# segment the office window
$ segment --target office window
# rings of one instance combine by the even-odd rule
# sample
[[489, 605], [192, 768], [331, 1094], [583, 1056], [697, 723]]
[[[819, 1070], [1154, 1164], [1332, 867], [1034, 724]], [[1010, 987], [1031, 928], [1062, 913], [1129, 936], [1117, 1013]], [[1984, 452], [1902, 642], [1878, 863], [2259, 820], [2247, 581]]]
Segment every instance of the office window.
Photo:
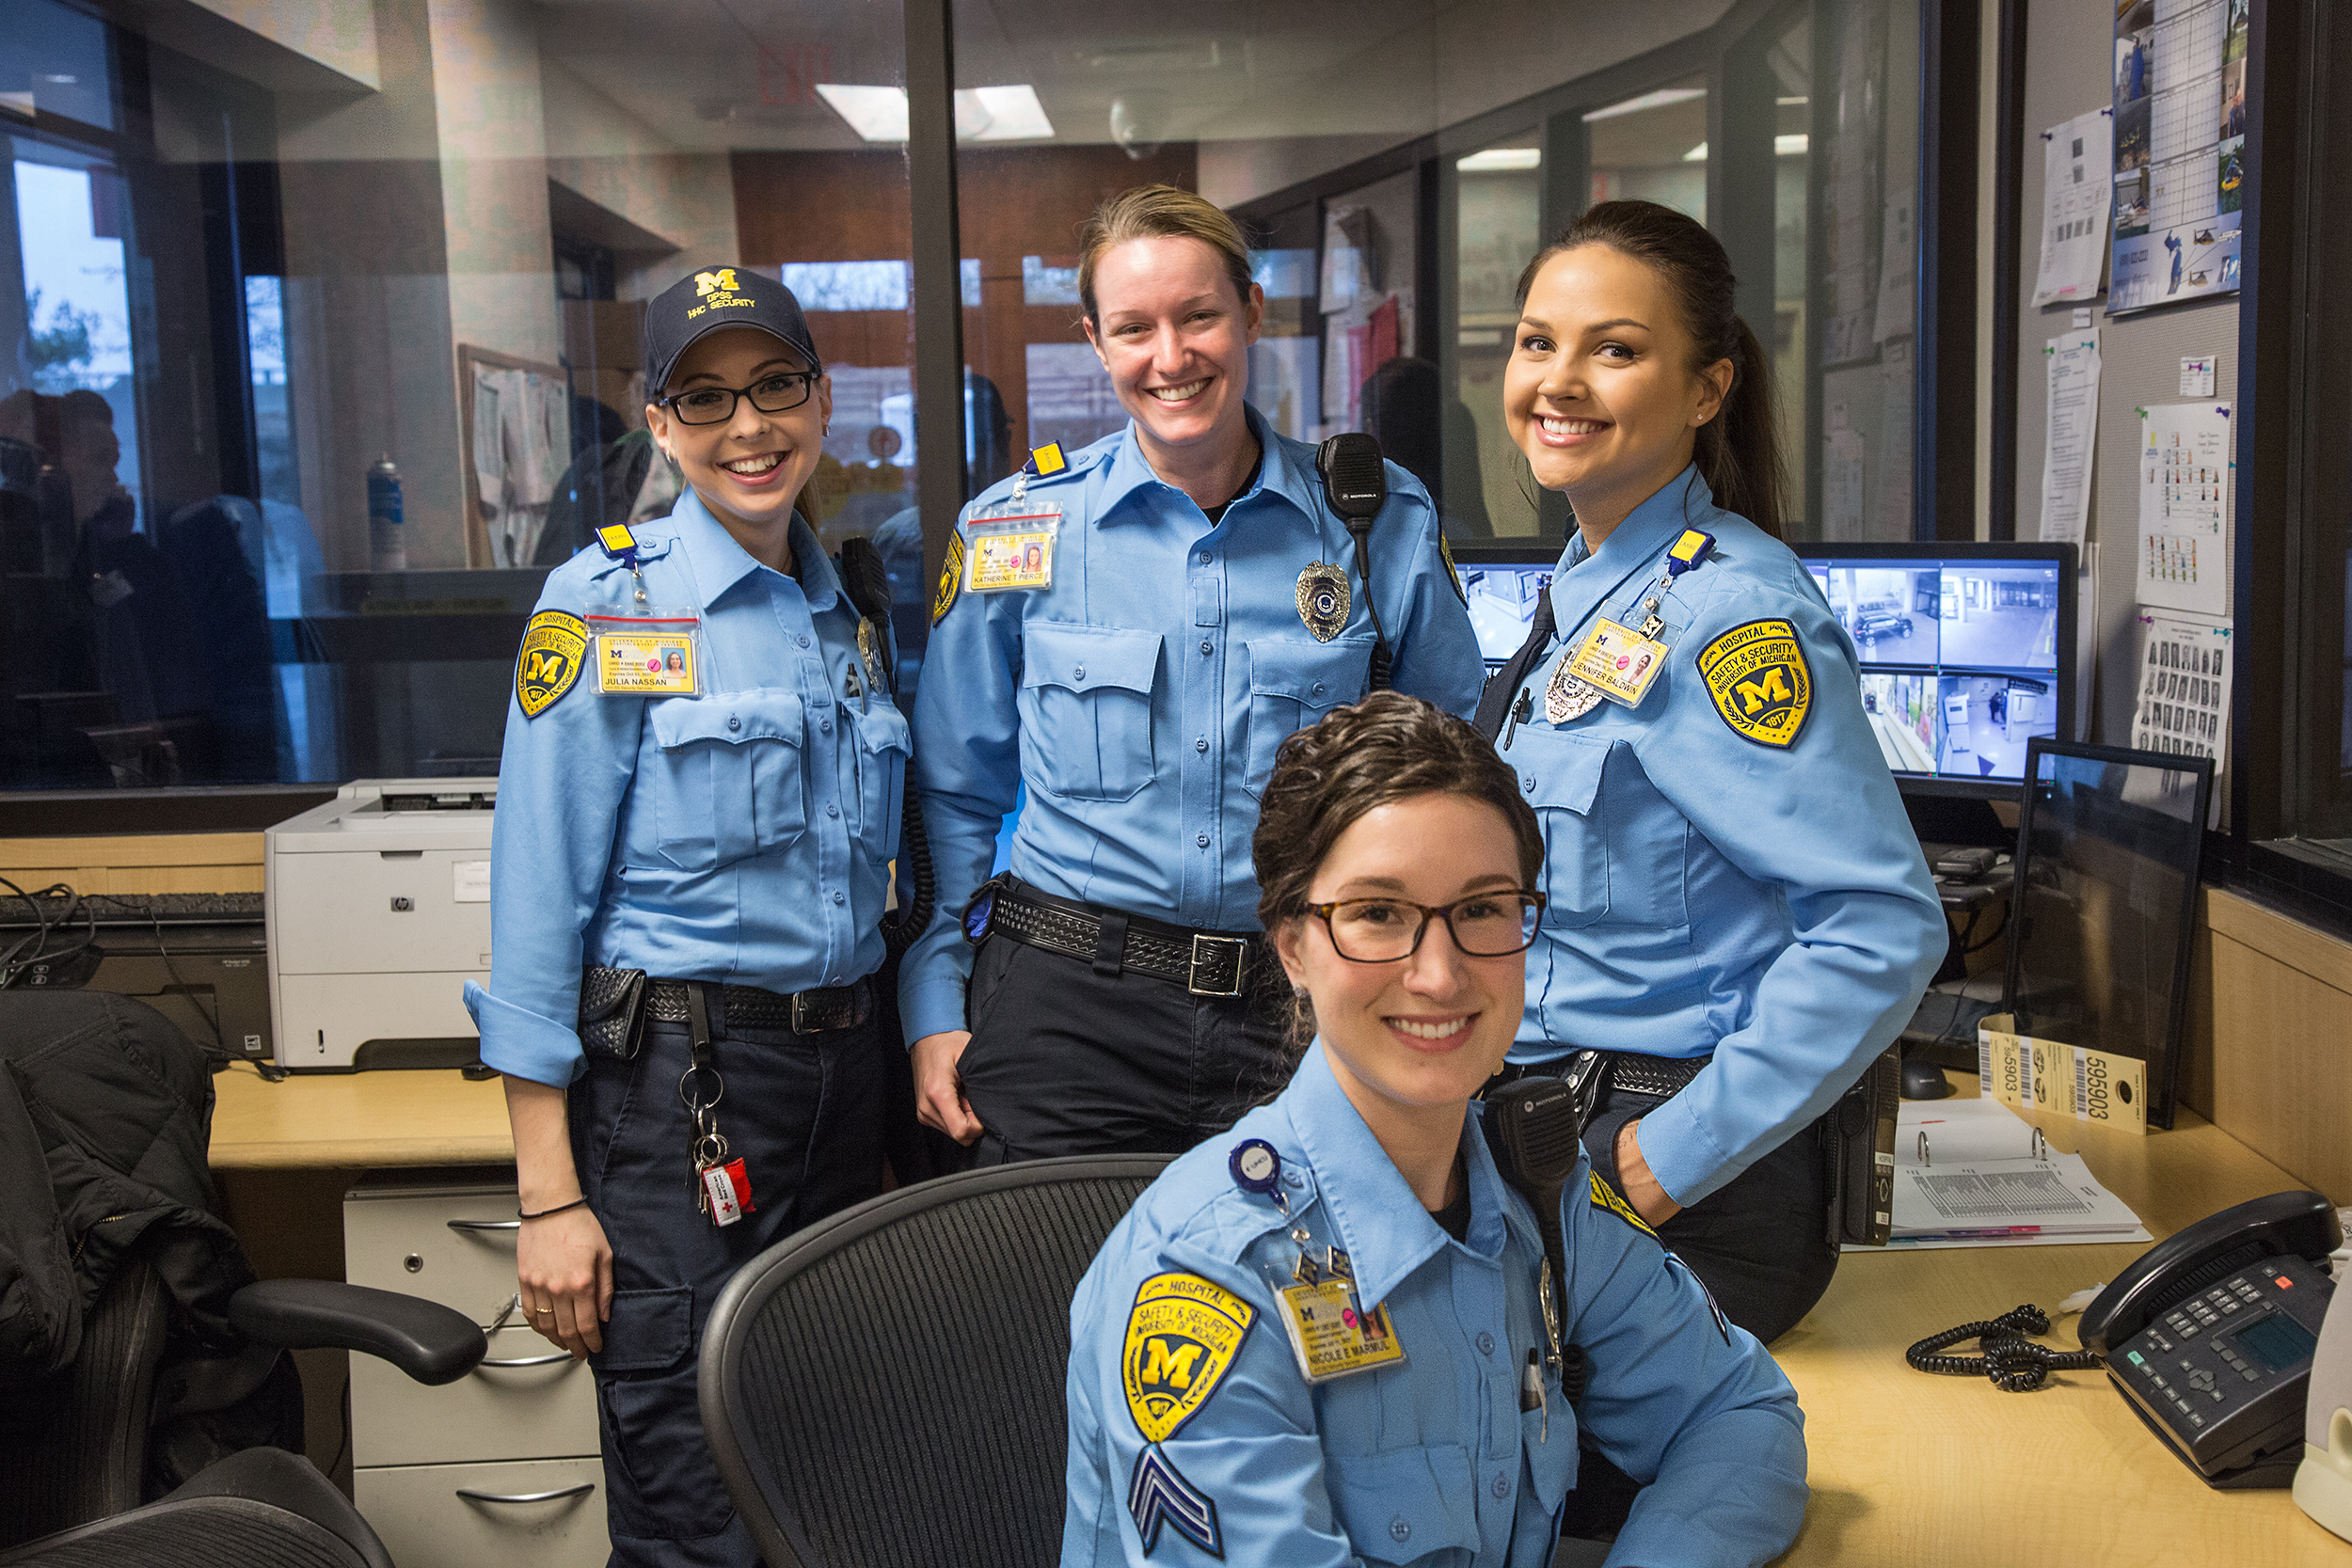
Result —
[[494, 772], [516, 640], [547, 574], [607, 518], [659, 515], [675, 493], [644, 430], [643, 302], [696, 267], [733, 261], [784, 271], [803, 296], [836, 396], [823, 463], [802, 505], [829, 545], [909, 511], [916, 447], [908, 376], [906, 153], [863, 136], [821, 89], [849, 83], [903, 96], [902, 8], [883, 0], [693, 13], [631, 0], [586, 9], [504, 0], [240, 8], [237, 22], [165, 8], [99, 16], [56, 0], [10, 0], [0, 46], [0, 546], [7, 580], [0, 624], [0, 789], [96, 789]]

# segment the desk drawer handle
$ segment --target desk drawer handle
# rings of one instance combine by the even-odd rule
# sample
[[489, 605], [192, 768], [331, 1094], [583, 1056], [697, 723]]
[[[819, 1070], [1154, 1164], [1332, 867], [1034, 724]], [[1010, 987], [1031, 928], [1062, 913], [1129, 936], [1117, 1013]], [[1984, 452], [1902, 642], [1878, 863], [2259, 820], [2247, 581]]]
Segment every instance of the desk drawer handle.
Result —
[[449, 1228], [458, 1231], [518, 1231], [522, 1223], [518, 1220], [496, 1220], [452, 1219], [445, 1222]]
[[553, 1354], [521, 1357], [498, 1359], [485, 1359], [476, 1364], [481, 1368], [524, 1368], [547, 1365], [574, 1359], [570, 1353], [559, 1351]]
[[471, 1501], [493, 1504], [529, 1504], [563, 1499], [588, 1494], [595, 1490], [595, 1483], [584, 1481], [572, 1486], [536, 1493], [507, 1495], [492, 1494], [466, 1488], [455, 1489], [454, 1496]]

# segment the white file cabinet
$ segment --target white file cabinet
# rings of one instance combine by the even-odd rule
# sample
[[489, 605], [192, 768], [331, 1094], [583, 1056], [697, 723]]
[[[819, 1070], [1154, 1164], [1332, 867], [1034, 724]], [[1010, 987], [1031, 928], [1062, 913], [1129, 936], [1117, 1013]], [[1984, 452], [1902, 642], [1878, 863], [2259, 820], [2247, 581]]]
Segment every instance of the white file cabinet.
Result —
[[[495, 1333], [483, 1366], [453, 1384], [428, 1388], [372, 1356], [353, 1355], [350, 1393], [355, 1502], [402, 1568], [599, 1568], [609, 1552], [594, 1386], [588, 1366], [573, 1361], [527, 1326], [519, 1311]], [[406, 1173], [369, 1179], [345, 1195], [346, 1275], [351, 1282], [426, 1297], [489, 1325], [516, 1292], [516, 1189], [459, 1179], [435, 1180]]]

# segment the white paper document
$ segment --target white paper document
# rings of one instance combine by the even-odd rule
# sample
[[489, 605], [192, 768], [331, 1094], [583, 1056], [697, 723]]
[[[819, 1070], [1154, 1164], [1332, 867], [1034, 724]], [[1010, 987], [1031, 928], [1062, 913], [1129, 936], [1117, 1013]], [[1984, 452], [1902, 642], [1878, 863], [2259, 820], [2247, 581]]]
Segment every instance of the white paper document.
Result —
[[2130, 1209], [2097, 1182], [2079, 1155], [2055, 1152], [2037, 1143], [2034, 1128], [1997, 1101], [1980, 1099], [1903, 1102], [1898, 1115], [1892, 1248], [2110, 1243], [2151, 1239]]
[[2040, 259], [2033, 302], [2035, 306], [2093, 298], [2098, 293], [2108, 248], [2107, 224], [2112, 196], [2112, 108], [2103, 106], [2043, 132], [2045, 158], [2044, 194]]
[[2043, 542], [2082, 543], [2095, 445], [2101, 361], [2097, 329], [2073, 331], [2048, 341], [2045, 348], [2047, 415], [2039, 538]]
[[2137, 601], [2150, 606], [2185, 610], [2200, 617], [2222, 617], [2229, 611], [2227, 556], [2233, 485], [2232, 404], [2207, 402], [2157, 406], [2140, 410], [2138, 550], [2136, 577]]

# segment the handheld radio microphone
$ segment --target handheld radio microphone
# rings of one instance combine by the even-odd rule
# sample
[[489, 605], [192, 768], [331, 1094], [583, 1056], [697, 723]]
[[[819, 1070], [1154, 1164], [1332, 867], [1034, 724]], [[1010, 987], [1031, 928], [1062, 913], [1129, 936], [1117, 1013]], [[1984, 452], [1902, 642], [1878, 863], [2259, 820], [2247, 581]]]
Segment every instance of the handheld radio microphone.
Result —
[[1363, 582], [1366, 607], [1374, 625], [1375, 643], [1371, 661], [1369, 689], [1387, 689], [1392, 656], [1376, 607], [1370, 563], [1369, 538], [1373, 524], [1388, 498], [1385, 466], [1378, 439], [1369, 434], [1350, 431], [1327, 439], [1318, 450], [1316, 464], [1327, 504], [1353, 536], [1359, 574]]

